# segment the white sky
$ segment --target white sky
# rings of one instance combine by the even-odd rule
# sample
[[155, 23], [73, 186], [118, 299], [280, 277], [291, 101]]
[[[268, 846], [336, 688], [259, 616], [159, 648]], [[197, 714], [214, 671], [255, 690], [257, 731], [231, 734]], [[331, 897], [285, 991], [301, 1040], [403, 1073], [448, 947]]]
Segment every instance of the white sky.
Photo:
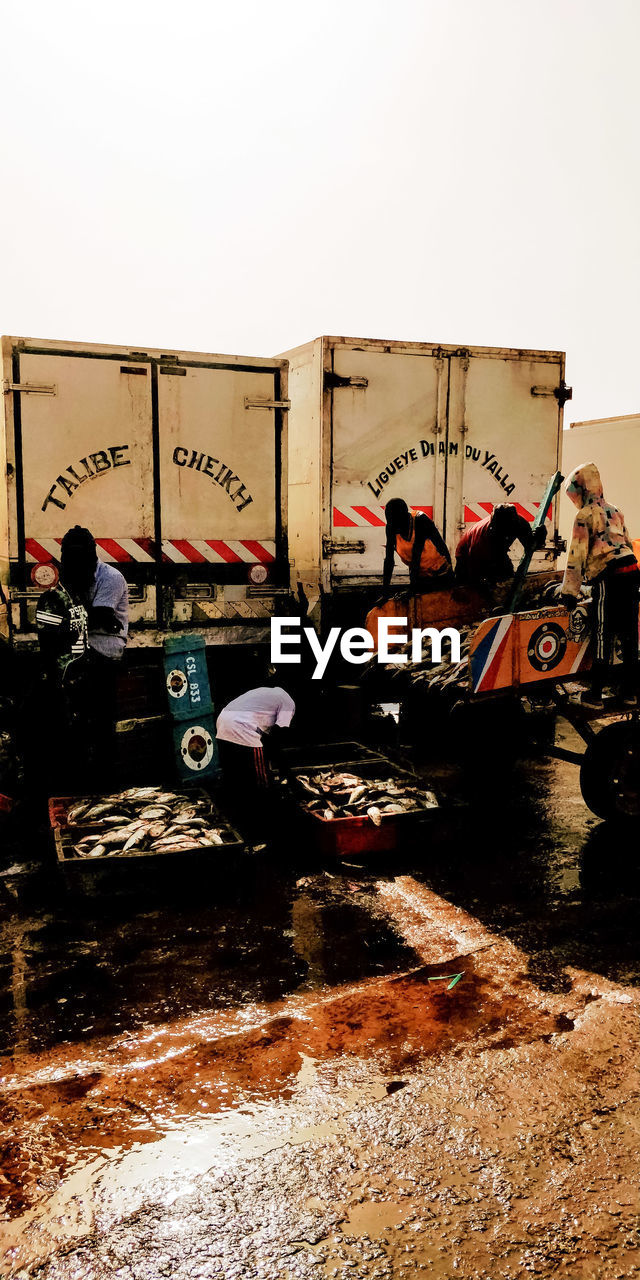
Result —
[[58, 0], [5, 1], [0, 7], [3, 57], [1, 330], [13, 334], [269, 356], [323, 332], [450, 343], [564, 349], [574, 394], [564, 421], [640, 411], [639, 335], [640, 279], [638, 124], [640, 7], [636, 0], [240, 0], [230, 3]]

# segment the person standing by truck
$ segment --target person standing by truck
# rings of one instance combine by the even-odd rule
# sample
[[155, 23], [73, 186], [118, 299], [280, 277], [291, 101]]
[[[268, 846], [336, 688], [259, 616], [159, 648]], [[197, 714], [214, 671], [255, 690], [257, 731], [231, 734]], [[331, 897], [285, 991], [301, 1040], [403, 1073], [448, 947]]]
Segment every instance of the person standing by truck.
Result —
[[498, 504], [486, 518], [470, 526], [461, 537], [456, 549], [456, 581], [461, 585], [476, 587], [493, 586], [513, 577], [514, 567], [508, 552], [515, 541], [519, 541], [526, 553], [534, 542], [536, 550], [545, 544], [546, 532], [542, 525], [535, 536], [528, 521], [519, 514], [514, 504]]
[[426, 513], [410, 509], [403, 499], [391, 499], [385, 506], [386, 526], [386, 547], [383, 571], [383, 596], [388, 598], [396, 553], [410, 571], [410, 590], [415, 594], [447, 587], [453, 583], [453, 575], [449, 551], [435, 524]]
[[622, 669], [621, 688], [624, 704], [630, 707], [637, 706], [638, 646], [638, 618], [640, 591], [640, 572], [622, 512], [604, 499], [600, 476], [596, 463], [588, 462], [576, 468], [567, 479], [564, 490], [577, 509], [565, 572], [560, 590], [560, 599], [570, 611], [575, 607], [583, 580], [592, 587], [595, 636], [595, 651], [592, 669], [592, 689], [580, 696], [581, 704], [590, 709], [603, 710], [603, 686], [611, 674], [613, 637], [618, 636], [622, 647]]
[[128, 626], [128, 590], [126, 581], [119, 570], [98, 560], [95, 540], [88, 529], [76, 525], [62, 538], [60, 582], [57, 587], [44, 593], [37, 602], [36, 620], [47, 679], [59, 709], [65, 707], [76, 752], [82, 755], [78, 765], [88, 764], [103, 779], [112, 772], [115, 757], [116, 685], [118, 666], [125, 648]]

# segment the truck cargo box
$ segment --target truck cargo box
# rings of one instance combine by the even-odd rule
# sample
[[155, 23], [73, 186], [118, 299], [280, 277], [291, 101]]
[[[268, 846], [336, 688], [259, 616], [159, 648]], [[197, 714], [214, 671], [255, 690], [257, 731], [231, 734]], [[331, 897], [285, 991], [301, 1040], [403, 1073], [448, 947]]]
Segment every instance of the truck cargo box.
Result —
[[[565, 384], [565, 355], [561, 352], [458, 347], [339, 337], [322, 337], [284, 354], [289, 362], [289, 526], [292, 573], [313, 592], [341, 593], [370, 587], [381, 580], [385, 537], [384, 504], [392, 497], [403, 497], [409, 505], [429, 513], [443, 534], [452, 554], [465, 527], [486, 517], [499, 502], [513, 502], [528, 520], [533, 520], [549, 477], [558, 467], [564, 401], [572, 394]], [[558, 502], [549, 513], [546, 565], [553, 565]], [[532, 569], [545, 567], [544, 555], [533, 558]], [[408, 575], [397, 562], [393, 581]]]
[[[633, 540], [640, 539], [640, 487], [638, 480], [640, 473], [640, 414], [630, 415], [572, 423], [562, 434], [562, 469], [565, 476], [581, 464], [588, 461], [595, 462], [600, 472], [606, 499], [624, 512], [626, 526]], [[558, 527], [562, 538], [569, 541], [577, 509], [572, 502], [562, 493]]]
[[288, 588], [286, 424], [287, 361], [6, 337], [2, 339], [4, 406], [0, 459], [7, 477], [0, 496], [0, 575], [10, 586], [13, 628], [18, 639], [33, 631], [34, 604], [41, 589], [31, 578], [37, 565], [57, 564], [63, 534], [74, 524], [86, 525], [96, 537], [99, 557], [121, 568], [130, 585], [132, 643], [155, 644], [167, 631], [183, 626], [202, 630], [211, 644], [266, 638], [269, 617]]

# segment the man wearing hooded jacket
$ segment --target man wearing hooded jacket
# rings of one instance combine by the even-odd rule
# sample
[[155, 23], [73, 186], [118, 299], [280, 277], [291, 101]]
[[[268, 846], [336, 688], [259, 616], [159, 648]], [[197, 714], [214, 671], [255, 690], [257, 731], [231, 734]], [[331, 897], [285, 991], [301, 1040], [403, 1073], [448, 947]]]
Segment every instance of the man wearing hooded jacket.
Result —
[[583, 579], [593, 588], [595, 643], [591, 693], [580, 698], [583, 705], [598, 710], [603, 708], [602, 691], [610, 672], [613, 639], [618, 636], [622, 646], [622, 692], [625, 705], [635, 706], [638, 660], [638, 614], [640, 590], [640, 572], [622, 512], [605, 501], [598, 468], [592, 461], [576, 468], [566, 480], [565, 491], [579, 511], [575, 519], [560, 598], [570, 610], [575, 607]]

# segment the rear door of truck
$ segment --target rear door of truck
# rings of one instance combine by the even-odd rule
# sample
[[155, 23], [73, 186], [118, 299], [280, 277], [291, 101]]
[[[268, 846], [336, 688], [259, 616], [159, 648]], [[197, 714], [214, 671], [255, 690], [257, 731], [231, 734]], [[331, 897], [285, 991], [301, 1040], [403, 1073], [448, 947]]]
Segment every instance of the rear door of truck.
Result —
[[[96, 538], [99, 557], [134, 572], [126, 575], [141, 583], [140, 598], [144, 595], [144, 581], [154, 577], [154, 494], [150, 363], [124, 358], [102, 358], [97, 355], [17, 349], [13, 354], [14, 418], [11, 530], [10, 552], [13, 578], [28, 586], [33, 565], [59, 560], [61, 538], [76, 523], [89, 528]], [[29, 589], [36, 596], [39, 588]]]
[[162, 629], [174, 623], [263, 622], [274, 610], [277, 597], [269, 588], [287, 588], [285, 427], [281, 396], [286, 385], [286, 366], [191, 359], [184, 353], [130, 353], [109, 349], [35, 347], [18, 340], [11, 359], [13, 433], [10, 558], [13, 587], [26, 589], [30, 602], [28, 614], [23, 593], [20, 629], [31, 626], [39, 588], [29, 583], [34, 564], [59, 561], [62, 536], [74, 523], [88, 527], [96, 538], [99, 558], [118, 565], [131, 584], [131, 621]]
[[[280, 371], [272, 369], [206, 364], [181, 358], [179, 364], [161, 363], [158, 372], [160, 519], [164, 579], [175, 583], [170, 616], [176, 620], [249, 620], [269, 613], [268, 585], [286, 584], [288, 577], [285, 530], [283, 526], [283, 484], [282, 414], [280, 408]], [[264, 582], [266, 595], [260, 600], [254, 588]]]
[[[447, 361], [427, 353], [414, 353], [335, 346], [325, 353], [325, 394], [330, 396], [331, 450], [327, 450], [324, 492], [330, 495], [329, 509], [324, 511], [325, 565], [329, 562], [331, 584], [364, 584], [381, 577], [385, 547], [384, 505], [391, 497], [402, 497], [411, 505], [427, 512], [443, 528], [447, 437]], [[408, 575], [400, 565], [393, 575], [399, 579]]]
[[[446, 488], [446, 538], [452, 552], [465, 528], [486, 517], [498, 503], [514, 503], [522, 516], [533, 521], [550, 477], [559, 467], [564, 359], [561, 353], [538, 353], [472, 350], [469, 354], [451, 355]], [[549, 542], [557, 529], [557, 498], [547, 523]], [[515, 543], [514, 554], [518, 560], [522, 549]], [[534, 557], [533, 567], [541, 567], [541, 557]]]

